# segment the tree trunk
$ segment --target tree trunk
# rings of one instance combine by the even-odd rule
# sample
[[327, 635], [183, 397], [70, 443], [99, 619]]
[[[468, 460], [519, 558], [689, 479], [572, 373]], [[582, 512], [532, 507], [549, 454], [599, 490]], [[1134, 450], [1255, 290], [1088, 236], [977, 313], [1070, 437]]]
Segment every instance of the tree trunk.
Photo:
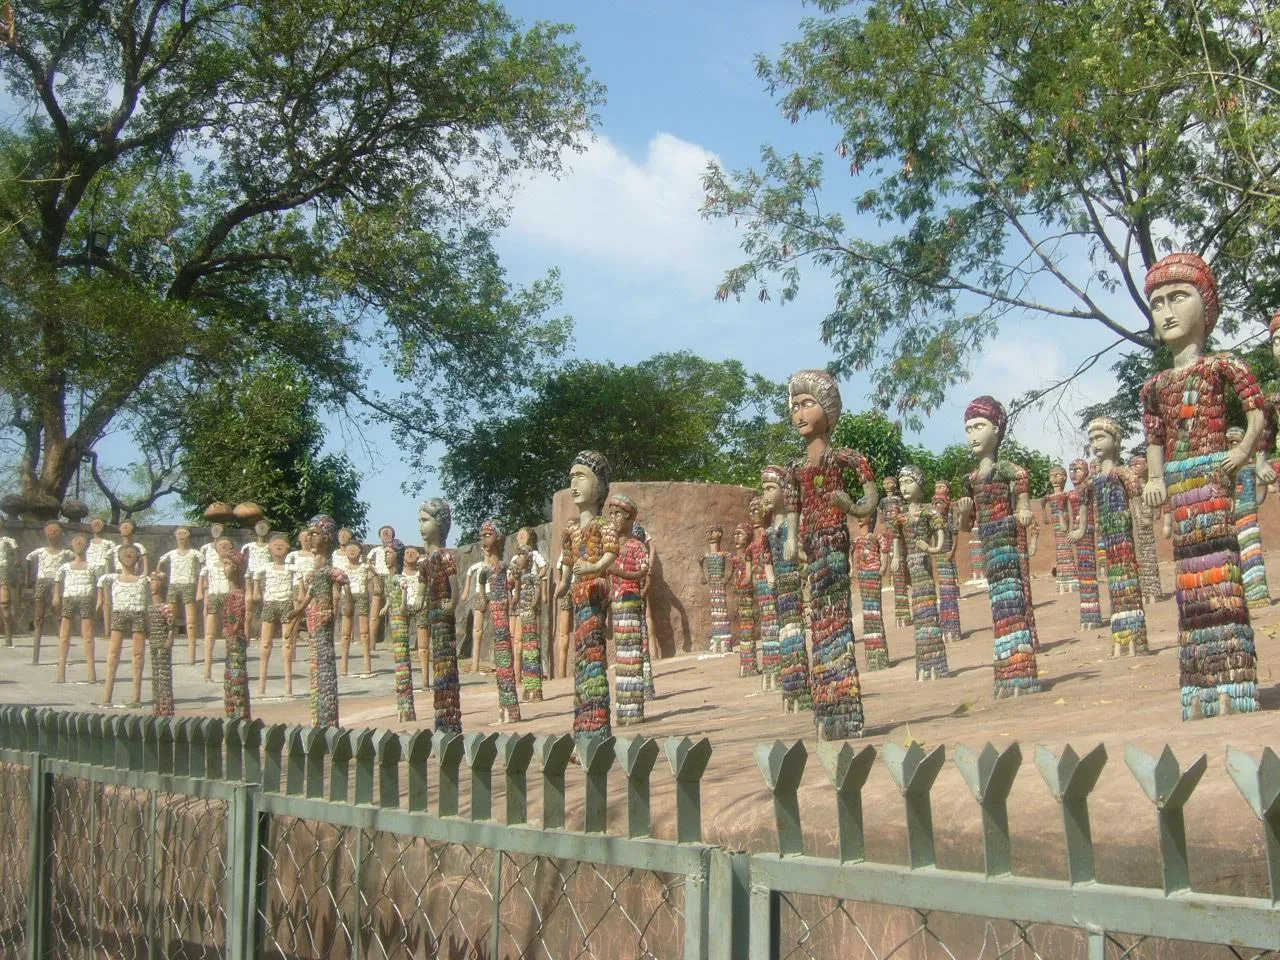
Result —
[[65, 499], [67, 489], [80, 462], [80, 455], [74, 444], [67, 438], [47, 438], [41, 451], [31, 450], [29, 441], [20, 466], [23, 495], [29, 498], [42, 495], [54, 498], [59, 504]]

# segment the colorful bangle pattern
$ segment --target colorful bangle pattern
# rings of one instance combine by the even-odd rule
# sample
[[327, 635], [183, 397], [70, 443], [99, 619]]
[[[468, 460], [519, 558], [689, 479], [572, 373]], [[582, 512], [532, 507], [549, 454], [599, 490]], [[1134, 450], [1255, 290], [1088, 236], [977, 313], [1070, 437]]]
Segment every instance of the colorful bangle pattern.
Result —
[[916, 546], [917, 541], [931, 542], [943, 528], [943, 521], [930, 506], [921, 506], [913, 518], [908, 505], [898, 519], [899, 540], [907, 545], [907, 552], [901, 566], [908, 570], [911, 586], [911, 609], [915, 639], [915, 664], [918, 679], [935, 679], [948, 675], [946, 651], [939, 619], [938, 601], [930, 554]]
[[1056, 581], [1059, 593], [1074, 592], [1078, 587], [1075, 545], [1069, 540], [1070, 520], [1069, 495], [1064, 491], [1047, 495], [1043, 502], [1048, 511], [1054, 535]]
[[733, 644], [733, 634], [726, 594], [726, 561], [729, 555], [725, 553], [708, 553], [702, 559], [708, 582], [710, 617], [710, 627], [709, 650], [714, 653], [725, 653], [731, 651]]
[[416, 720], [416, 708], [414, 699], [409, 621], [403, 576], [391, 575], [384, 580], [384, 602], [387, 619], [386, 629], [393, 656], [395, 689], [398, 720], [403, 722]]
[[890, 664], [882, 614], [882, 552], [879, 538], [874, 534], [863, 534], [855, 540], [854, 551], [862, 613], [863, 639], [866, 662], [866, 668], [869, 672], [888, 668]]
[[1100, 604], [1100, 593], [1097, 578], [1097, 551], [1096, 534], [1088, 486], [1081, 489], [1074, 489], [1068, 494], [1073, 517], [1083, 513], [1084, 534], [1075, 544], [1077, 577], [1079, 594], [1080, 626], [1084, 629], [1095, 629], [1103, 626]]
[[1241, 558], [1242, 574], [1246, 602], [1250, 609], [1264, 609], [1270, 606], [1270, 600], [1258, 513], [1257, 480], [1254, 466], [1246, 464], [1237, 472], [1235, 490], [1234, 515]]
[[[643, 671], [645, 633], [644, 626], [644, 605], [641, 593], [641, 581], [612, 577], [612, 616], [615, 659], [616, 719], [619, 726], [644, 722], [645, 689]], [[643, 543], [633, 536], [621, 542], [614, 568], [633, 574], [646, 572], [648, 564], [647, 552]]]
[[1018, 551], [1018, 525], [1014, 512], [1018, 496], [1029, 491], [1029, 477], [1024, 469], [1007, 461], [997, 461], [986, 478], [979, 478], [977, 471], [969, 475], [976, 515], [976, 526], [982, 541], [994, 633], [994, 695], [998, 698], [1018, 693], [1039, 692], [1034, 647], [1035, 640], [1027, 614], [1023, 570]]
[[[575, 575], [571, 588], [574, 618], [575, 683], [575, 715], [572, 729], [574, 734], [596, 734], [607, 736], [611, 734], [610, 695], [607, 673], [606, 616], [610, 592], [607, 577], [601, 574]], [[575, 519], [566, 524], [563, 544], [565, 556], [595, 564], [607, 553], [617, 554], [618, 548], [615, 531], [606, 520], [597, 516], [582, 528]]]
[[985, 553], [982, 541], [975, 526], [968, 543], [968, 555], [970, 567], [970, 574], [969, 583], [983, 588], [987, 585], [985, 571]]
[[520, 620], [521, 673], [524, 699], [534, 702], [541, 702], [543, 698], [543, 682], [544, 676], [541, 651], [540, 620], [540, 592], [543, 582], [532, 568], [521, 575], [520, 595], [517, 607]]
[[222, 615], [222, 624], [225, 646], [224, 679], [224, 712], [227, 719], [251, 720], [249, 685], [247, 669], [247, 651], [245, 601], [245, 593], [243, 588], [233, 590], [226, 595]]
[[1132, 534], [1132, 519], [1129, 509], [1129, 498], [1134, 482], [1124, 467], [1117, 467], [1104, 475], [1095, 475], [1091, 480], [1093, 488], [1092, 497], [1097, 516], [1099, 543], [1105, 559], [1110, 603], [1113, 652], [1122, 650], [1132, 654], [1148, 653], [1148, 642], [1144, 607], [1135, 545]]
[[954, 558], [957, 531], [952, 514], [950, 501], [934, 499], [934, 509], [943, 520], [944, 541], [942, 553], [933, 557], [933, 563], [936, 570], [939, 612], [939, 620], [945, 644], [961, 640], [962, 633], [959, 606], [960, 593], [957, 568]]
[[861, 736], [864, 721], [859, 679], [853, 654], [854, 644], [850, 604], [850, 540], [846, 514], [831, 501], [831, 494], [844, 490], [844, 471], [849, 470], [864, 484], [875, 481], [869, 461], [860, 453], [846, 448], [827, 449], [816, 466], [803, 461], [792, 470], [800, 498], [800, 535], [808, 561], [806, 576], [809, 588], [812, 641], [811, 685], [818, 739], [833, 740]]
[[451, 578], [457, 575], [456, 558], [445, 549], [436, 549], [420, 563], [426, 563], [426, 596], [429, 640], [431, 649], [434, 726], [438, 733], [462, 733], [462, 724], [454, 612], [444, 610], [444, 604], [455, 599], [451, 594]]
[[768, 577], [768, 567], [773, 565], [773, 553], [765, 529], [761, 527], [753, 530], [753, 538], [749, 551], [751, 556], [753, 584], [758, 622], [761, 676], [764, 689], [773, 689], [778, 683], [780, 667], [780, 626], [777, 605], [776, 585], [770, 583]]
[[1163, 590], [1160, 573], [1153, 511], [1140, 496], [1130, 497], [1130, 509], [1133, 520], [1133, 532], [1138, 564], [1141, 589], [1144, 601], [1154, 601], [1163, 595]]
[[508, 580], [508, 563], [500, 560], [487, 568], [488, 576], [486, 583], [488, 602], [488, 615], [492, 636], [492, 647], [499, 706], [507, 711], [508, 720], [520, 720], [519, 698], [515, 681], [513, 642], [510, 627]]
[[784, 560], [784, 548], [789, 532], [786, 518], [770, 527], [768, 534], [774, 564], [779, 643], [779, 668], [784, 708], [794, 711], [811, 709], [809, 658], [805, 645], [800, 566], [795, 560]]
[[173, 689], [171, 648], [168, 641], [169, 621], [168, 604], [153, 604], [147, 610], [147, 633], [150, 650], [152, 671], [153, 715], [160, 717], [174, 717], [175, 706]]
[[1141, 394], [1147, 444], [1164, 448], [1166, 485], [1172, 510], [1174, 559], [1179, 622], [1181, 698], [1183, 720], [1211, 716], [1224, 712], [1251, 712], [1258, 709], [1256, 649], [1242, 582], [1239, 548], [1233, 516], [1231, 481], [1220, 470], [1227, 446], [1225, 387], [1231, 386], [1246, 411], [1263, 408], [1263, 401], [1254, 376], [1243, 362], [1230, 354], [1213, 354], [1178, 369], [1162, 371], [1146, 382]]
[[311, 677], [311, 709], [313, 726], [323, 728], [339, 726], [338, 684], [334, 637], [335, 611], [333, 601], [334, 586], [346, 583], [346, 575], [330, 566], [315, 569], [307, 575], [310, 600], [306, 610], [307, 628], [312, 650]]
[[740, 677], [755, 676], [759, 673], [756, 654], [757, 615], [753, 579], [751, 575], [749, 555], [743, 547], [734, 553], [732, 571], [736, 602], [735, 645], [739, 655]]

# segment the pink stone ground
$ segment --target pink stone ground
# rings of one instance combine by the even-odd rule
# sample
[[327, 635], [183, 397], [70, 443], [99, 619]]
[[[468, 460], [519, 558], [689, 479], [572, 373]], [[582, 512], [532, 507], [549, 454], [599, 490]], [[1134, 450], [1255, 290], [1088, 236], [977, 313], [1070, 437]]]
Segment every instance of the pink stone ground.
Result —
[[[1108, 631], [1077, 634], [1078, 596], [1057, 594], [1050, 576], [1033, 580], [1043, 652], [1039, 658], [1044, 693], [997, 702], [992, 699], [991, 628], [986, 593], [964, 590], [960, 607], [966, 636], [947, 650], [953, 677], [923, 684], [914, 680], [911, 628], [888, 628], [892, 669], [862, 675], [868, 735], [853, 746], [920, 741], [928, 749], [945, 744], [950, 758], [956, 745], [1021, 744], [1024, 760], [1009, 803], [1016, 873], [1065, 878], [1065, 850], [1060, 813], [1033, 762], [1037, 743], [1058, 751], [1069, 742], [1081, 755], [1102, 742], [1110, 757], [1090, 805], [1100, 881], [1159, 886], [1155, 812], [1124, 765], [1126, 743], [1157, 753], [1168, 742], [1184, 766], [1206, 752], [1210, 769], [1186, 808], [1194, 887], [1201, 890], [1264, 896], [1266, 883], [1261, 827], [1226, 774], [1224, 756], [1228, 744], [1257, 754], [1264, 745], [1280, 745], [1279, 608], [1255, 613], [1263, 713], [1184, 723], [1180, 720], [1175, 605], [1171, 598], [1147, 608], [1152, 657], [1111, 660]], [[769, 796], [752, 755], [760, 741], [803, 739], [811, 752], [800, 799], [808, 853], [835, 852], [835, 800], [819, 761], [808, 715], [783, 715], [779, 692], [761, 693], [758, 678], [739, 679], [736, 655], [715, 657], [686, 654], [654, 663], [659, 699], [646, 708], [647, 723], [627, 733], [653, 737], [709, 737], [715, 749], [702, 786], [704, 835], [710, 842], [752, 851], [772, 850], [774, 830]], [[548, 680], [543, 704], [522, 704], [523, 722], [505, 727], [497, 724], [497, 691], [492, 675], [463, 676], [462, 702], [465, 732], [567, 733], [572, 713], [571, 680]], [[940, 866], [981, 869], [979, 810], [956, 768], [948, 761], [932, 793]], [[53, 662], [31, 667], [28, 637], [11, 650], [0, 647], [0, 702], [88, 710], [102, 687], [52, 684]], [[427, 724], [397, 724], [389, 650], [383, 645], [376, 654], [374, 679], [343, 678], [341, 715], [344, 726], [410, 730]], [[864, 791], [869, 859], [902, 862], [906, 856], [901, 797], [879, 760]], [[201, 684], [198, 669], [179, 662], [174, 669], [179, 714], [221, 715], [221, 687]], [[664, 759], [653, 773], [654, 833], [674, 836], [674, 788]], [[301, 696], [289, 701], [254, 701], [253, 713], [267, 722], [307, 722], [308, 701]], [[611, 779], [611, 832], [625, 832], [624, 778], [617, 769]], [[569, 826], [581, 826], [581, 786], [570, 773]], [[530, 773], [530, 813], [535, 822], [541, 808], [536, 766]], [[295, 690], [306, 691], [307, 654], [300, 643]], [[418, 693], [418, 716], [431, 716], [431, 694]], [[84, 674], [74, 649], [68, 676]], [[129, 676], [126, 664], [116, 683], [127, 695]], [[501, 811], [501, 777], [495, 777], [495, 811]], [[250, 676], [256, 678], [256, 651], [251, 651]], [[1163, 571], [1166, 586], [1173, 579], [1167, 562]]]

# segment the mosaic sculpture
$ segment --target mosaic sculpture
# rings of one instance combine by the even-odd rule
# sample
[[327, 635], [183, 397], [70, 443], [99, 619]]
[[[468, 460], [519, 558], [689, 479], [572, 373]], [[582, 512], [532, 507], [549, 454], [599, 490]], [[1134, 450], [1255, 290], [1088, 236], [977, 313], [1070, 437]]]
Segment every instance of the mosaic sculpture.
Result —
[[1050, 470], [1050, 480], [1053, 491], [1042, 499], [1042, 512], [1053, 533], [1055, 549], [1055, 576], [1058, 594], [1074, 592], [1078, 586], [1076, 566], [1076, 548], [1068, 536], [1073, 527], [1068, 494], [1065, 489], [1068, 474], [1062, 466], [1056, 465]]
[[1073, 488], [1068, 497], [1073, 532], [1079, 529], [1084, 531], [1077, 536], [1073, 533], [1072, 538], [1075, 547], [1081, 629], [1096, 629], [1103, 625], [1100, 604], [1100, 592], [1097, 577], [1097, 551], [1096, 530], [1090, 481], [1090, 468], [1087, 461], [1081, 458], [1072, 461], [1069, 467]]
[[[1155, 526], [1155, 513], [1140, 493], [1129, 498], [1142, 595], [1145, 603], [1153, 602], [1161, 598], [1164, 594], [1159, 567]], [[1146, 457], [1139, 455], [1131, 458], [1129, 466], [1130, 472], [1141, 490], [1148, 479], [1148, 463]]]
[[[0, 515], [0, 620], [4, 629], [6, 647], [13, 647], [14, 620], [13, 599], [12, 592], [18, 581], [17, 541], [5, 534], [5, 519]], [[94, 579], [95, 584], [101, 574], [95, 574]]]
[[618, 545], [612, 525], [598, 514], [608, 496], [610, 467], [606, 456], [586, 449], [576, 456], [570, 469], [570, 495], [580, 514], [565, 525], [562, 546], [563, 568], [558, 594], [568, 589], [572, 599], [574, 620], [575, 698], [574, 734], [610, 736], [611, 727], [605, 622], [609, 597], [608, 571], [617, 555]]
[[966, 583], [978, 589], [985, 590], [988, 586], [985, 576], [985, 557], [981, 539], [975, 531], [968, 539], [968, 555], [970, 575]]
[[225, 648], [223, 687], [224, 697], [224, 715], [229, 720], [251, 720], [249, 685], [247, 669], [247, 607], [246, 584], [247, 560], [235, 547], [231, 540], [224, 537], [218, 541], [217, 550], [229, 588], [222, 614], [222, 626]]
[[336, 539], [337, 526], [332, 517], [322, 514], [312, 518], [308, 530], [308, 539], [314, 562], [312, 569], [303, 575], [298, 599], [292, 615], [295, 622], [305, 614], [312, 653], [310, 682], [312, 727], [326, 728], [339, 726], [338, 680], [335, 644], [335, 616], [341, 608], [342, 592], [346, 584], [346, 576], [331, 565], [331, 555]]
[[510, 627], [510, 596], [508, 586], [508, 566], [503, 557], [505, 542], [505, 532], [497, 520], [491, 519], [481, 525], [481, 542], [484, 553], [484, 566], [480, 571], [481, 609], [486, 613], [492, 636], [492, 646], [499, 705], [499, 724], [520, 720], [519, 696], [516, 688], [513, 644]]
[[[1270, 606], [1270, 600], [1258, 512], [1267, 495], [1267, 484], [1258, 484], [1256, 469], [1251, 463], [1246, 463], [1236, 472], [1233, 505], [1233, 512], [1240, 552], [1242, 573], [1246, 602], [1250, 610], [1264, 609]], [[1245, 431], [1237, 426], [1227, 430], [1227, 443], [1233, 446], [1243, 441]]]
[[[270, 663], [275, 637], [279, 635], [286, 636], [291, 628], [295, 594], [293, 571], [287, 561], [290, 552], [288, 539], [284, 533], [271, 534], [268, 545], [269, 563], [255, 572], [253, 586], [259, 612], [260, 626], [260, 647], [258, 697], [265, 698]], [[286, 665], [285, 681], [287, 697], [292, 694], [291, 669]]]
[[26, 556], [26, 568], [35, 563], [32, 664], [38, 664], [46, 614], [52, 611], [56, 623], [59, 618], [54, 596], [59, 569], [73, 558], [72, 552], [63, 546], [64, 529], [60, 523], [52, 521], [44, 526], [45, 546], [32, 551]]
[[[370, 623], [371, 599], [378, 591], [379, 584], [365, 560], [362, 546], [355, 542], [347, 542], [334, 557], [334, 566], [347, 577], [347, 599], [343, 611], [341, 638], [342, 649], [341, 660], [341, 676], [348, 676], [351, 643], [358, 637], [363, 651], [364, 676], [372, 676], [372, 648]], [[385, 591], [382, 598], [385, 601]]]
[[[878, 494], [870, 462], [860, 452], [831, 446], [831, 432], [840, 417], [842, 405], [837, 381], [823, 370], [801, 370], [789, 379], [790, 417], [806, 446], [805, 457], [792, 466], [793, 498], [790, 512], [798, 513], [798, 533], [807, 564], [805, 572], [812, 637], [811, 687], [818, 738], [826, 741], [860, 736], [863, 729], [863, 711], [856, 663], [850, 605], [850, 543], [847, 515], [865, 516], [876, 510]], [[855, 503], [845, 488], [845, 470], [851, 471], [862, 485], [863, 497]]]
[[71, 541], [72, 559], [60, 566], [54, 588], [54, 607], [60, 611], [58, 664], [56, 682], [64, 683], [66, 679], [66, 667], [70, 646], [72, 627], [79, 627], [86, 658], [88, 683], [96, 682], [94, 627], [93, 622], [97, 582], [94, 578], [86, 557], [88, 540], [83, 534], [77, 534]]
[[419, 563], [419, 577], [424, 586], [424, 602], [427, 615], [431, 658], [431, 671], [435, 730], [442, 733], [462, 733], [457, 643], [455, 632], [455, 611], [459, 593], [457, 560], [454, 554], [444, 548], [451, 526], [451, 506], [441, 498], [431, 497], [419, 505], [418, 519], [424, 554]]
[[[203, 558], [202, 552], [191, 548], [191, 531], [185, 527], [179, 527], [174, 532], [175, 548], [161, 555], [156, 562], [156, 570], [167, 569], [167, 602], [175, 615], [172, 629], [176, 632], [177, 615], [181, 610], [189, 648], [189, 661], [195, 663], [198, 641], [196, 597]], [[207, 679], [211, 678], [212, 654], [211, 649], [206, 658]]]
[[544, 573], [538, 569], [533, 560], [535, 548], [525, 545], [519, 547], [511, 565], [517, 580], [515, 598], [515, 609], [519, 618], [519, 643], [521, 670], [522, 701], [541, 702], [543, 698], [543, 672], [540, 627], [540, 613], [544, 587], [546, 582]]
[[151, 597], [146, 616], [148, 644], [151, 658], [152, 715], [158, 717], [172, 717], [175, 713], [175, 705], [172, 672], [172, 649], [173, 637], [170, 631], [172, 613], [165, 601], [165, 587], [163, 574], [150, 578]]
[[[1111, 417], [1097, 417], [1087, 425], [1090, 448], [1099, 462], [1091, 482], [1091, 500], [1101, 558], [1106, 570], [1111, 612], [1110, 622], [1113, 658], [1124, 652], [1134, 655], [1148, 652], [1146, 621], [1129, 502], [1140, 495], [1138, 483], [1127, 468], [1116, 463], [1123, 430]], [[1080, 525], [1072, 533], [1073, 538], [1085, 534]]]
[[1019, 529], [1032, 521], [1029, 499], [1029, 476], [1024, 468], [1009, 461], [997, 459], [1007, 426], [1007, 415], [1001, 403], [986, 395], [974, 399], [965, 410], [965, 427], [969, 448], [978, 461], [977, 467], [966, 479], [966, 495], [958, 503], [963, 529], [977, 528], [982, 541], [994, 633], [994, 694], [997, 698], [1039, 691], [1035, 631], [1027, 609], [1027, 595], [1019, 553]]
[[778, 623], [779, 671], [784, 713], [812, 710], [809, 659], [805, 644], [801, 571], [796, 556], [796, 527], [787, 511], [787, 504], [794, 499], [789, 472], [784, 467], [769, 465], [761, 473], [761, 497], [767, 505], [772, 518], [767, 533], [772, 561]]
[[883, 580], [889, 558], [884, 555], [881, 538], [876, 532], [876, 516], [857, 518], [859, 532], [853, 543], [853, 557], [857, 575], [862, 614], [862, 637], [866, 661], [866, 668], [869, 672], [888, 668], [890, 664], [882, 610]]
[[[412, 671], [412, 651], [408, 604], [410, 577], [405, 572], [406, 547], [398, 538], [385, 548], [385, 562], [388, 572], [381, 585], [381, 605], [387, 617], [386, 634], [392, 650], [397, 717], [400, 722], [416, 721], [416, 709]], [[412, 575], [412, 581], [418, 581], [419, 573], [416, 569]]]
[[[1151, 477], [1143, 490], [1148, 505], [1156, 509], [1169, 500], [1172, 509], [1175, 582], [1179, 616], [1180, 676], [1183, 720], [1258, 709], [1256, 650], [1241, 576], [1239, 547], [1232, 515], [1233, 475], [1247, 462], [1264, 429], [1264, 398], [1249, 367], [1233, 354], [1205, 354], [1204, 348], [1220, 314], [1217, 287], [1210, 267], [1195, 254], [1175, 253], [1160, 260], [1149, 271], [1144, 285], [1156, 333], [1173, 350], [1174, 368], [1158, 372], [1143, 385], [1141, 399]], [[1226, 437], [1226, 388], [1231, 387], [1244, 409], [1247, 423], [1243, 441], [1230, 447]]]
[[755, 676], [758, 672], [756, 653], [757, 615], [750, 551], [751, 527], [750, 522], [741, 522], [734, 529], [734, 552], [732, 562], [732, 574], [736, 605], [736, 616], [734, 626], [735, 644], [739, 657], [740, 677]]
[[899, 534], [895, 541], [893, 564], [895, 570], [904, 568], [908, 571], [911, 591], [911, 610], [915, 639], [915, 665], [917, 680], [938, 679], [948, 675], [947, 657], [939, 615], [937, 590], [934, 579], [933, 557], [942, 553], [945, 545], [945, 522], [930, 505], [924, 504], [924, 472], [912, 464], [900, 468], [898, 480], [904, 503], [897, 520]]
[[144, 648], [146, 639], [148, 603], [152, 588], [148, 576], [138, 574], [142, 555], [135, 544], [124, 544], [116, 554], [117, 572], [105, 574], [100, 584], [105, 619], [110, 629], [105, 682], [102, 706], [111, 706], [124, 637], [130, 635], [132, 643], [133, 690], [129, 708], [140, 707]]
[[732, 626], [729, 613], [726, 589], [727, 562], [730, 555], [721, 549], [723, 537], [723, 526], [713, 523], [706, 528], [706, 539], [708, 551], [699, 561], [701, 582], [708, 587], [710, 628], [708, 648], [712, 653], [726, 653], [732, 650], [733, 643]]
[[[899, 492], [898, 481], [893, 477], [887, 477], [881, 482], [886, 492], [879, 505], [881, 517], [882, 540], [881, 548], [887, 558], [892, 558], [901, 541], [901, 531], [898, 523], [903, 507], [903, 500]], [[894, 597], [895, 627], [912, 626], [912, 613], [910, 599], [909, 575], [905, 568], [890, 571]]]
[[657, 568], [656, 547], [653, 539], [641, 523], [637, 522], [633, 526], [633, 534], [644, 543], [647, 554], [647, 571], [641, 582], [642, 614], [642, 668], [645, 690], [645, 699], [650, 701], [656, 699], [656, 690], [653, 676], [652, 661], [658, 654], [656, 643], [656, 628], [653, 616], [653, 606], [649, 600], [655, 572]]
[[759, 659], [762, 689], [767, 691], [778, 688], [780, 675], [780, 629], [777, 605], [776, 576], [772, 549], [768, 536], [768, 527], [772, 520], [771, 505], [758, 495], [750, 501], [748, 510], [752, 531], [749, 550], [758, 626]]
[[962, 637], [959, 602], [960, 596], [958, 573], [955, 558], [956, 547], [958, 540], [958, 523], [948, 481], [936, 481], [932, 501], [933, 509], [943, 521], [943, 550], [932, 558], [937, 574], [939, 617], [944, 643], [958, 642]]
[[611, 607], [615, 657], [616, 709], [618, 725], [638, 724], [644, 721], [645, 688], [643, 666], [645, 641], [643, 599], [641, 593], [642, 583], [649, 570], [648, 552], [645, 543], [634, 535], [633, 527], [638, 507], [629, 496], [614, 494], [607, 499], [606, 512], [617, 541], [617, 555], [610, 569]]

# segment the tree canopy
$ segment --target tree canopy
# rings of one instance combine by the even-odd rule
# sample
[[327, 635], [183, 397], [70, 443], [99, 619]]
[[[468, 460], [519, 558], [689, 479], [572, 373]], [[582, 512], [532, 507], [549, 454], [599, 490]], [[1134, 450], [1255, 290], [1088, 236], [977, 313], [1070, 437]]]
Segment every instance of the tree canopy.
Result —
[[537, 377], [562, 349], [568, 324], [549, 315], [559, 296], [554, 273], [524, 289], [508, 283], [490, 240], [505, 216], [506, 185], [519, 170], [559, 171], [562, 156], [591, 131], [602, 93], [561, 25], [520, 26], [494, 0], [365, 0], [357, 4], [317, 0], [87, 0], [22, 4], [0, 31], [0, 76], [20, 115], [0, 136], [0, 401], [0, 418], [21, 444], [23, 493], [61, 499], [78, 463], [109, 427], [147, 431], [145, 399], [176, 379], [195, 385], [226, 384], [261, 363], [291, 362], [307, 378], [310, 402], [389, 422], [411, 462], [425, 440], [450, 436], [473, 411], [488, 412]]
[[[1273, 109], [1280, 84], [1280, 59], [1274, 55], [1280, 16], [1274, 5], [1240, 0], [975, 0], [963, 4], [933, 0], [815, 0], [821, 15], [808, 18], [777, 58], [758, 57], [756, 71], [792, 122], [814, 115], [834, 126], [839, 170], [829, 174], [823, 155], [804, 156], [765, 146], [759, 168], [733, 173], [712, 165], [705, 177], [705, 215], [741, 224], [745, 261], [727, 271], [717, 295], [795, 298], [806, 263], [834, 279], [836, 297], [820, 328], [835, 354], [835, 372], [869, 371], [878, 408], [895, 409], [914, 427], [967, 375], [970, 360], [1009, 321], [1100, 327], [1113, 341], [1156, 349], [1142, 287], [1146, 269], [1170, 249], [1193, 250], [1212, 262], [1221, 286], [1226, 333], [1242, 320], [1265, 321], [1280, 300], [1280, 248], [1273, 242], [1279, 217], [1280, 124]], [[1082, 357], [1081, 371], [1098, 360]]]
[[757, 486], [763, 465], [789, 460], [801, 447], [786, 415], [786, 387], [748, 373], [738, 361], [708, 361], [686, 352], [656, 355], [631, 366], [575, 360], [542, 381], [532, 393], [517, 404], [514, 414], [479, 421], [466, 439], [451, 445], [442, 461], [441, 479], [465, 536], [487, 518], [498, 517], [512, 526], [543, 521], [554, 493], [565, 485], [573, 455], [585, 447], [599, 450], [609, 457], [615, 479], [633, 481], [705, 481]]

